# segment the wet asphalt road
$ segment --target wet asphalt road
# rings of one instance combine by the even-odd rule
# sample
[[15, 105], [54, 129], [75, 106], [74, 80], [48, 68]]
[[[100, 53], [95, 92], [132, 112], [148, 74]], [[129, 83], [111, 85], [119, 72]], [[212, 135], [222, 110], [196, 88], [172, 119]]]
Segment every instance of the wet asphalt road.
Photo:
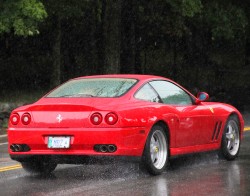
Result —
[[[5, 171], [0, 171], [0, 195], [21, 195], [32, 195], [36, 196], [51, 195], [82, 195], [86, 196], [107, 195], [113, 195], [126, 196], [130, 195], [143, 196], [154, 196], [169, 195], [173, 196], [186, 195], [250, 195], [250, 131], [244, 133], [244, 139], [242, 143], [240, 155], [238, 159], [234, 161], [227, 161], [219, 159], [216, 152], [198, 154], [190, 156], [180, 157], [172, 159], [168, 170], [159, 176], [151, 176], [139, 170], [139, 165], [134, 163], [124, 163], [105, 165], [59, 165], [51, 176], [47, 176], [31, 175], [27, 173], [22, 169], [17, 169]], [[9, 160], [7, 152], [7, 145], [0, 145], [0, 169], [4, 167], [17, 164], [17, 162]]]

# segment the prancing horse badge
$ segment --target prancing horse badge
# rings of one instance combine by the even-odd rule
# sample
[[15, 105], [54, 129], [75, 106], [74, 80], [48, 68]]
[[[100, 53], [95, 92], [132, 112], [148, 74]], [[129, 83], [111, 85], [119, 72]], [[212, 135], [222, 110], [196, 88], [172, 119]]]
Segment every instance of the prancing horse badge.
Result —
[[56, 118], [60, 124], [61, 120], [62, 122], [62, 118], [61, 114], [58, 114]]

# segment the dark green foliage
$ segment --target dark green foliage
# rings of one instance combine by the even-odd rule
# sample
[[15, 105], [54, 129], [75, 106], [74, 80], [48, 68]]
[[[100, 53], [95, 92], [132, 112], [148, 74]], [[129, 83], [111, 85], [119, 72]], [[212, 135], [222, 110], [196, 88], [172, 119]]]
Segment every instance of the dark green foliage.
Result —
[[38, 23], [44, 20], [47, 16], [47, 14], [43, 5], [39, 0], [1, 0], [0, 3], [0, 10], [1, 8], [0, 17], [0, 34], [5, 33], [9, 33], [13, 30], [15, 35], [22, 36], [31, 36], [35, 34], [39, 34], [38, 25]]
[[205, 8], [207, 9], [203, 16], [205, 21], [207, 22], [208, 27], [211, 27], [212, 39], [220, 38], [225, 39], [233, 39], [238, 37], [236, 36], [243, 36], [245, 35], [246, 27], [248, 22], [246, 16], [246, 14], [242, 8], [234, 5], [230, 2], [226, 2], [220, 3], [216, 1], [209, 1], [206, 6]]
[[[47, 90], [70, 78], [85, 75], [109, 73], [138, 73], [162, 75], [173, 79], [182, 84], [193, 92], [201, 90], [206, 91], [210, 94], [213, 100], [230, 102], [238, 106], [246, 105], [249, 100], [250, 52], [249, 1], [219, 0], [125, 0], [85, 0], [81, 1], [71, 0], [54, 1], [49, 0], [0, 0], [1, 11], [0, 16], [0, 91], [5, 91], [19, 89], [33, 90], [40, 89]], [[40, 33], [36, 36], [31, 36]]]

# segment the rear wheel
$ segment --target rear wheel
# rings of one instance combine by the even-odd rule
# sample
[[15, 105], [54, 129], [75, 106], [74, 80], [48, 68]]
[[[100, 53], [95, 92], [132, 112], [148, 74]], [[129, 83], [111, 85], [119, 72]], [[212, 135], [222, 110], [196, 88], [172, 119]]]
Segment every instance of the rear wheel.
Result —
[[47, 161], [37, 160], [32, 160], [34, 161], [23, 162], [21, 163], [23, 168], [28, 172], [36, 174], [49, 174], [54, 171], [57, 165], [57, 163]]
[[151, 130], [148, 136], [144, 150], [143, 156], [142, 159], [142, 163], [145, 167], [148, 172], [153, 175], [158, 175], [162, 173], [166, 167], [168, 160], [168, 146], [167, 137], [165, 131], [163, 127], [158, 125], [155, 125]]
[[240, 141], [241, 143], [240, 136], [240, 130], [239, 121], [237, 117], [236, 116], [233, 116], [229, 117], [225, 126], [224, 131], [222, 138], [221, 149], [221, 153], [225, 159], [226, 158], [228, 160], [233, 160], [238, 156], [240, 148]]

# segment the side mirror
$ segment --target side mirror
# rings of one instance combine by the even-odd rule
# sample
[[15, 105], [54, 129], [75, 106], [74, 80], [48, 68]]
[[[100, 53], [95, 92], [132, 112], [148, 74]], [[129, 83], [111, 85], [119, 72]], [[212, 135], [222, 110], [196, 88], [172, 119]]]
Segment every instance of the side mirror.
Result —
[[197, 96], [197, 103], [203, 102], [208, 100], [209, 99], [209, 95], [205, 92], [199, 92]]

